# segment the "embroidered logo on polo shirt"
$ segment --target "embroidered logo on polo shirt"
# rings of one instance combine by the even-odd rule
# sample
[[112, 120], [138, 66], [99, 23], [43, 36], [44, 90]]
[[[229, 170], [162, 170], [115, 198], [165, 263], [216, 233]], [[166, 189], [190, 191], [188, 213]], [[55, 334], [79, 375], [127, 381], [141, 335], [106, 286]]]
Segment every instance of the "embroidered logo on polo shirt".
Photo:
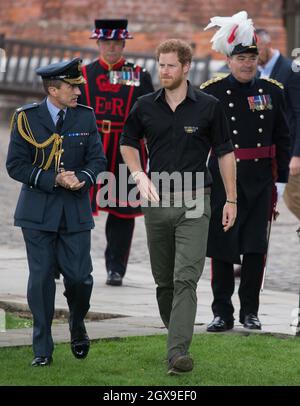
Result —
[[195, 126], [184, 126], [184, 129], [185, 133], [189, 134], [193, 134], [193, 133], [197, 132], [199, 127]]

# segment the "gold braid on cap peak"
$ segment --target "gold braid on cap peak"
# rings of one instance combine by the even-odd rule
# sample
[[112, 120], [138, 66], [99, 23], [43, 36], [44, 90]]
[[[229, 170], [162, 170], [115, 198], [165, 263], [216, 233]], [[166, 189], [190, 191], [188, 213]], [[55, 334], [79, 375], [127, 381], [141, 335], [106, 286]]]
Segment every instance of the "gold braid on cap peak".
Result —
[[[44, 170], [48, 170], [54, 158], [55, 158], [55, 171], [57, 172], [59, 167], [62, 150], [62, 140], [59, 134], [53, 133], [47, 140], [42, 143], [38, 143], [35, 139], [33, 135], [26, 115], [24, 111], [23, 111], [18, 114], [17, 121], [17, 127], [20, 134], [24, 140], [25, 140], [36, 148], [35, 158], [32, 164], [36, 164], [37, 159], [38, 155], [38, 150], [42, 150], [42, 163], [38, 166]], [[47, 161], [44, 166], [45, 158], [45, 153], [44, 149], [53, 143], [52, 149], [50, 153]]]
[[62, 79], [63, 81], [75, 86], [78, 85], [86, 84], [87, 83], [84, 77], [82, 76], [80, 76], [76, 78], [66, 78]]

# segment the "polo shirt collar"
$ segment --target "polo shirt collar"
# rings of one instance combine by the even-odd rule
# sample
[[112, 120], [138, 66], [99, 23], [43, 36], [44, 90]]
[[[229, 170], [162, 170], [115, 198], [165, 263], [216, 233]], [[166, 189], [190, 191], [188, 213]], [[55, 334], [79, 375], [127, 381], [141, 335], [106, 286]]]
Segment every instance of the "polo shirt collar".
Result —
[[[193, 88], [189, 81], [187, 81], [188, 86], [187, 89], [187, 93], [186, 98], [188, 98], [194, 101], [198, 101], [197, 100], [194, 89]], [[166, 89], [162, 88], [157, 92], [157, 94], [154, 100], [156, 101], [160, 98], [164, 100], [165, 100], [165, 90]]]

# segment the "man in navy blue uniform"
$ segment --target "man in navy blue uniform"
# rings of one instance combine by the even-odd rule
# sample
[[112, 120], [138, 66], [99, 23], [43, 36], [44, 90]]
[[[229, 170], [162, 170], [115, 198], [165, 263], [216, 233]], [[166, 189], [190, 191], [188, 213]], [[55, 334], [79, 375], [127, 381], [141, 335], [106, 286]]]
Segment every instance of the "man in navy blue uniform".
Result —
[[[139, 96], [152, 92], [153, 88], [151, 78], [148, 72], [139, 66], [125, 60], [123, 54], [126, 40], [133, 39], [127, 28], [128, 21], [124, 19], [100, 19], [95, 21], [95, 28], [90, 39], [96, 40], [100, 51], [99, 58], [83, 68], [83, 74], [87, 82], [82, 91], [81, 102], [94, 108], [99, 132], [102, 140], [104, 152], [108, 161], [108, 169], [115, 177], [116, 192], [110, 186], [108, 196], [108, 204], [102, 206], [100, 201], [96, 199], [98, 187], [93, 188], [92, 206], [94, 215], [98, 215], [98, 210], [103, 210], [108, 213], [105, 230], [107, 243], [105, 250], [105, 257], [107, 273], [107, 284], [113, 286], [120, 286], [126, 271], [135, 224], [135, 217], [142, 215], [139, 202], [135, 199], [129, 200], [130, 192], [135, 186], [127, 182], [128, 195], [122, 196], [119, 192], [119, 188], [125, 185], [129, 177], [129, 173], [120, 154], [119, 141], [125, 121], [131, 108]], [[140, 139], [140, 156], [144, 170], [147, 163], [147, 155], [143, 139]], [[121, 171], [122, 167], [125, 172], [123, 178]]]
[[212, 305], [214, 317], [206, 331], [215, 332], [232, 329], [234, 324], [234, 310], [231, 299], [234, 289], [233, 264], [240, 264], [242, 255], [241, 278], [239, 289], [240, 308], [239, 319], [245, 328], [261, 329], [261, 323], [258, 317], [259, 303], [259, 296], [263, 275], [268, 243], [267, 238], [271, 215], [274, 204], [274, 181], [287, 183], [289, 158], [289, 133], [285, 117], [283, 92], [279, 83], [273, 80], [257, 79], [256, 75], [258, 54], [253, 25], [246, 12], [240, 12], [230, 18], [214, 17], [208, 27], [220, 26], [212, 40], [214, 49], [226, 55], [231, 74], [227, 77], [212, 79], [201, 86], [202, 90], [218, 98], [224, 107], [229, 123], [237, 164], [237, 220], [235, 226], [225, 234], [219, 225], [223, 205], [226, 198], [221, 179], [217, 160], [215, 156], [211, 156], [209, 165], [213, 178], [211, 198], [212, 212], [208, 240], [207, 256], [212, 257], [212, 287], [214, 298]]
[[57, 63], [36, 69], [37, 74], [41, 76], [47, 96], [41, 103], [33, 103], [17, 109], [13, 123], [6, 165], [10, 176], [23, 184], [15, 213], [15, 225], [21, 227], [26, 246], [29, 268], [29, 275], [27, 297], [34, 321], [33, 332], [33, 344], [34, 358], [31, 366], [41, 366], [50, 365], [52, 361], [53, 345], [51, 326], [54, 312], [55, 294], [55, 271], [58, 266], [64, 277], [65, 292], [70, 312], [69, 322], [71, 337], [71, 348], [75, 358], [85, 358], [89, 350], [89, 339], [83, 322], [89, 308], [93, 282], [90, 249], [90, 233], [94, 225], [89, 197], [89, 188], [96, 183], [97, 175], [107, 167], [92, 108], [77, 104], [77, 99], [80, 94], [79, 85], [86, 83], [81, 73], [81, 60], [77, 58], [70, 61]]

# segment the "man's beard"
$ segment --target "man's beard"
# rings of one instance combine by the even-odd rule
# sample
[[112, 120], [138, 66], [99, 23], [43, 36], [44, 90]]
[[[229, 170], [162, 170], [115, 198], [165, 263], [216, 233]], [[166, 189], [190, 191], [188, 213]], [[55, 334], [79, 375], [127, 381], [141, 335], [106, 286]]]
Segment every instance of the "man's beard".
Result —
[[173, 81], [169, 84], [164, 84], [162, 85], [165, 89], [170, 90], [174, 90], [178, 88], [181, 84], [183, 82], [183, 78], [181, 77]]

